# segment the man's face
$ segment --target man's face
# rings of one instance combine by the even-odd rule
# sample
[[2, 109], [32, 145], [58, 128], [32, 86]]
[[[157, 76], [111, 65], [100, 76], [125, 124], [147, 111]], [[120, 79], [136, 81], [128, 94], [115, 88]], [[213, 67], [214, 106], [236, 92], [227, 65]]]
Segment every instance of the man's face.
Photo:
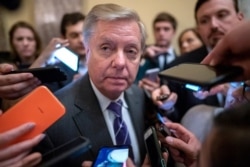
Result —
[[17, 28], [14, 33], [13, 36], [12, 42], [15, 49], [17, 53], [21, 60], [24, 59], [31, 58], [29, 57], [35, 56], [36, 48], [36, 43], [33, 32], [30, 29], [26, 28]]
[[222, 37], [235, 26], [243, 19], [243, 15], [241, 13], [237, 13], [235, 9], [233, 0], [212, 0], [205, 2], [198, 10], [196, 14], [196, 15], [198, 30], [203, 39], [205, 43], [208, 47], [213, 48]]
[[80, 56], [84, 56], [85, 54], [85, 50], [83, 42], [83, 27], [84, 23], [83, 21], [79, 21], [79, 22], [73, 25], [68, 25], [66, 28], [65, 38], [68, 39], [69, 43], [69, 48], [73, 51]]
[[173, 28], [172, 24], [170, 22], [162, 21], [160, 22], [156, 22], [154, 26], [154, 34], [156, 45], [163, 47], [168, 47], [170, 46], [172, 41], [175, 34], [175, 30]]
[[110, 22], [100, 21], [96, 24], [95, 29], [93, 34], [90, 38], [86, 47], [86, 53], [88, 68], [89, 75], [91, 79], [100, 92], [107, 97], [111, 99], [115, 99], [119, 97], [122, 92], [126, 89], [133, 83], [137, 73], [142, 52], [141, 40], [141, 36], [138, 24], [136, 22], [127, 20], [120, 21], [114, 21]]

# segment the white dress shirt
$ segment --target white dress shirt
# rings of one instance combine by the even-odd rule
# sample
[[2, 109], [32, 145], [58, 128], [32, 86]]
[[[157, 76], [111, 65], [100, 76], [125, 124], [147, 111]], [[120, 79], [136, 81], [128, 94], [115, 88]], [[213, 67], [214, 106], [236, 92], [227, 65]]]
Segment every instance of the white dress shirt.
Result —
[[[123, 104], [122, 109], [122, 118], [126, 125], [130, 136], [132, 148], [133, 148], [134, 160], [136, 164], [139, 164], [140, 162], [140, 154], [137, 140], [136, 135], [131, 119], [128, 111], [129, 109], [126, 102], [124, 97], [124, 93], [122, 93], [119, 98], [118, 98], [114, 101], [118, 101], [116, 100], [121, 99]], [[103, 115], [105, 120], [111, 137], [114, 145], [116, 145], [116, 141], [113, 126], [113, 124], [115, 117], [114, 113], [107, 109], [111, 101], [111, 100], [104, 96], [95, 86], [91, 80], [90, 80], [92, 87], [96, 95], [100, 105]]]

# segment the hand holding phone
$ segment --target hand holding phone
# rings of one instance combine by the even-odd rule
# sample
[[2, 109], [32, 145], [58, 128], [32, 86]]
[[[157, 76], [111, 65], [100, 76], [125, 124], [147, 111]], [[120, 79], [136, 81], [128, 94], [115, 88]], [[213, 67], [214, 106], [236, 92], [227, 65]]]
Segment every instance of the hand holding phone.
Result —
[[5, 74], [10, 74], [27, 73], [31, 73], [36, 77], [43, 83], [53, 82], [57, 82], [66, 80], [67, 78], [66, 74], [57, 67], [40, 67], [42, 68], [38, 68], [24, 69], [12, 71]]
[[15, 140], [10, 142], [9, 145], [23, 141], [34, 137], [41, 133], [45, 130], [61, 117], [65, 114], [65, 108], [53, 94], [44, 86], [39, 86], [26, 96], [20, 101], [0, 116], [0, 133], [7, 131], [25, 123], [30, 122], [34, 122], [36, 125], [32, 131], [21, 136]]
[[157, 117], [160, 123], [160, 125], [157, 130], [165, 137], [169, 136], [173, 136], [169, 128], [165, 125], [166, 121], [165, 120], [158, 111], [157, 116]]

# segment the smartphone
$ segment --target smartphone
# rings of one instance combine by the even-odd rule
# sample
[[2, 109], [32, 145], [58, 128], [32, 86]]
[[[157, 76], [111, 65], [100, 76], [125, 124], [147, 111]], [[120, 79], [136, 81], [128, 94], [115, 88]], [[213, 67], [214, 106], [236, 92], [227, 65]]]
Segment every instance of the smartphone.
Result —
[[10, 74], [27, 73], [31, 73], [41, 81], [42, 83], [57, 82], [66, 80], [67, 78], [66, 74], [58, 67], [40, 67], [42, 68], [38, 68], [24, 69], [12, 71], [5, 74]]
[[155, 68], [151, 69], [148, 69], [145, 73], [144, 79], [145, 78], [146, 78], [154, 82], [158, 82], [157, 81], [158, 74], [160, 70], [159, 68]]
[[57, 63], [57, 62], [61, 62], [63, 63], [72, 70], [76, 72], [78, 71], [79, 63], [79, 56], [72, 52], [72, 51], [65, 47], [58, 47], [52, 54], [51, 58], [49, 59], [47, 63], [50, 65], [53, 65]]
[[42, 156], [42, 162], [37, 166], [40, 167], [48, 167], [57, 165], [59, 163], [64, 161], [65, 160], [78, 157], [82, 155], [86, 152], [91, 148], [90, 140], [82, 136], [80, 136], [50, 151]]
[[183, 63], [163, 71], [159, 73], [159, 77], [160, 76], [164, 79], [170, 80], [176, 82], [178, 82], [185, 85], [186, 88], [189, 88], [193, 90], [208, 90], [214, 86], [220, 84], [227, 82], [231, 82], [235, 80], [235, 79], [238, 75], [242, 74], [243, 70], [241, 67], [237, 66], [211, 66], [202, 64], [188, 63]]
[[15, 140], [7, 144], [9, 145], [33, 138], [44, 131], [56, 121], [65, 114], [65, 108], [53, 94], [49, 91], [47, 87], [43, 86], [39, 86], [27, 95], [21, 100], [16, 104], [9, 109], [0, 116], [0, 133], [10, 130], [28, 122], [34, 122], [36, 125], [33, 130], [19, 137]]
[[148, 155], [150, 160], [151, 166], [158, 167], [166, 167], [167, 165], [162, 155], [162, 153], [160, 145], [157, 137], [155, 128], [152, 126], [148, 128], [144, 134], [144, 139]]
[[165, 122], [163, 118], [159, 112], [157, 113], [157, 117], [161, 124], [157, 130], [165, 137], [169, 136], [173, 136], [170, 130], [169, 128], [168, 130], [168, 127], [164, 125]]
[[110, 166], [119, 167], [123, 167], [126, 162], [127, 158], [128, 160], [129, 154], [130, 146], [126, 145], [118, 145], [116, 146], [105, 146], [101, 148], [100, 149], [96, 158], [92, 165], [92, 167], [97, 167]]

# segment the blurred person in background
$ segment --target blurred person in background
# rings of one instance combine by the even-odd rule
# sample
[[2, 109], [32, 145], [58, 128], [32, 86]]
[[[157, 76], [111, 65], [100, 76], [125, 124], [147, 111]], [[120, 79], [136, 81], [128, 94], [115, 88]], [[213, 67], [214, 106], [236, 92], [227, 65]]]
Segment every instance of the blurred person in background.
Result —
[[181, 55], [185, 55], [184, 54], [197, 49], [203, 46], [204, 44], [201, 37], [198, 33], [196, 29], [194, 28], [188, 28], [184, 30], [180, 33], [178, 40], [178, 43]]

